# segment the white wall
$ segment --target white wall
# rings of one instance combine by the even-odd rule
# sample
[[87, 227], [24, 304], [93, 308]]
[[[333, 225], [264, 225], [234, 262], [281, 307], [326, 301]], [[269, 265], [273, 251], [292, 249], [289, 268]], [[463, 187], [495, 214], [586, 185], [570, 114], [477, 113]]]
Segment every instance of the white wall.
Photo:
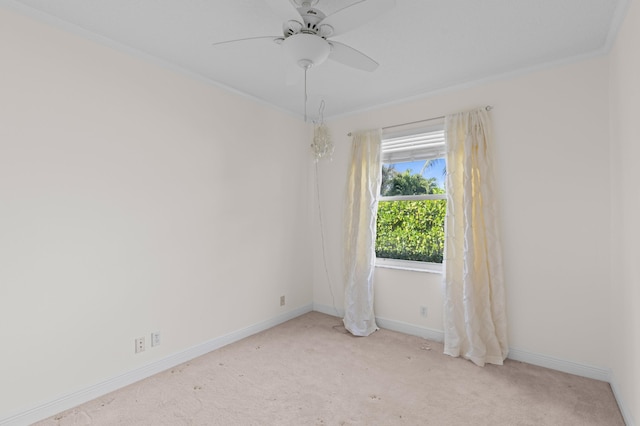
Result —
[[[495, 138], [494, 149], [507, 291], [510, 347], [602, 369], [609, 367], [609, 349], [598, 340], [610, 333], [609, 236], [610, 212], [608, 202], [609, 185], [608, 66], [607, 58], [596, 58], [465, 89], [451, 91], [422, 99], [377, 109], [333, 120], [329, 124], [337, 146], [333, 161], [319, 164], [329, 269], [337, 306], [343, 307], [341, 236], [347, 164], [350, 151], [348, 132], [414, 121], [491, 104]], [[442, 330], [441, 309], [441, 279], [440, 275], [400, 271], [378, 270], [375, 275], [376, 315], [420, 327]], [[320, 306], [333, 304], [320, 259], [316, 228], [314, 302]], [[419, 316], [419, 305], [428, 305], [429, 315], [425, 320]]]
[[612, 180], [612, 272], [611, 281], [613, 318], [610, 333], [614, 389], [623, 403], [623, 408], [630, 424], [638, 424], [640, 417], [640, 268], [638, 261], [640, 254], [640, 227], [638, 222], [640, 215], [640, 169], [637, 162], [640, 157], [640, 131], [638, 125], [640, 114], [640, 53], [638, 47], [640, 40], [640, 6], [636, 0], [631, 5], [611, 55], [611, 124], [612, 153], [611, 158]]
[[[312, 300], [308, 228], [308, 128], [302, 120], [223, 90], [0, 8], [0, 309], [0, 418], [100, 382], [201, 343], [311, 304]], [[134, 356], [134, 338], [160, 330], [163, 344]], [[287, 305], [280, 308], [279, 295], [286, 295]]]

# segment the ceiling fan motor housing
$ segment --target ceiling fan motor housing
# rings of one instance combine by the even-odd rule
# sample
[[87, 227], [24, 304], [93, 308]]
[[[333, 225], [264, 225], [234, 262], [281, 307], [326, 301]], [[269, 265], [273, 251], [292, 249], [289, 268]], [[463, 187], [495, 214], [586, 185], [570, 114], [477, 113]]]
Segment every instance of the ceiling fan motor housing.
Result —
[[298, 8], [298, 11], [303, 20], [303, 23], [295, 21], [288, 21], [283, 26], [283, 31], [285, 38], [289, 37], [295, 34], [302, 33], [316, 35], [323, 38], [329, 37], [333, 33], [333, 28], [328, 25], [321, 25], [321, 23], [327, 16], [320, 10], [310, 7], [303, 7]]

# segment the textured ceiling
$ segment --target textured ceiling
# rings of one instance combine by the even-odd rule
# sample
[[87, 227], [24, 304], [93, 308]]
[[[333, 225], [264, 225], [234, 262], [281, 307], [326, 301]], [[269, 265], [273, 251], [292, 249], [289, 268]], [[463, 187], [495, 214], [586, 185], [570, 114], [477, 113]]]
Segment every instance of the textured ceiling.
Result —
[[[397, 0], [392, 10], [350, 32], [334, 37], [339, 41], [359, 50], [381, 63], [373, 73], [352, 69], [330, 60], [308, 70], [309, 111], [311, 116], [315, 115], [321, 99], [326, 101], [325, 117], [336, 116], [452, 87], [571, 58], [606, 52], [629, 0]], [[299, 115], [304, 111], [302, 69], [291, 65], [284, 56], [280, 46], [270, 41], [212, 46], [213, 43], [232, 39], [281, 34], [282, 23], [264, 0], [3, 0], [0, 4], [39, 16], [47, 16], [65, 27], [114, 45], [145, 54]], [[328, 15], [357, 1], [353, 0], [320, 0], [316, 7]], [[298, 79], [292, 84], [291, 73]]]

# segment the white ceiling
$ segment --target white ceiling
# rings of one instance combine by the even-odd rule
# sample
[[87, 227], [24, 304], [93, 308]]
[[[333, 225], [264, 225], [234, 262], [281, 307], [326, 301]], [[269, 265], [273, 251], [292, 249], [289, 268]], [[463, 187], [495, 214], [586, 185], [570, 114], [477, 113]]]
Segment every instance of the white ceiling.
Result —
[[[308, 71], [309, 114], [315, 117], [321, 98], [326, 102], [325, 117], [340, 115], [425, 94], [450, 87], [491, 78], [573, 58], [606, 52], [613, 40], [629, 0], [396, 0], [395, 8], [372, 21], [334, 39], [360, 50], [380, 63], [379, 69], [371, 73], [350, 68], [330, 60]], [[272, 42], [233, 44], [213, 47], [211, 43], [240, 38], [282, 34], [282, 22], [263, 0], [2, 0], [0, 3], [40, 16], [54, 17], [54, 21], [96, 39], [150, 56], [299, 115], [303, 114], [303, 78], [293, 85], [286, 78], [291, 68], [279, 45]], [[316, 7], [328, 15], [358, 0], [320, 0]], [[304, 70], [293, 67], [301, 77]]]

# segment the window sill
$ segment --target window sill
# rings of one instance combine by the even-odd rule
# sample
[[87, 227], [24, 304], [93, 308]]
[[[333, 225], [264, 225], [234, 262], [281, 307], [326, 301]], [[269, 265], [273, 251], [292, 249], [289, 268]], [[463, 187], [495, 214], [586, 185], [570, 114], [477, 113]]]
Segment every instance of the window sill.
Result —
[[376, 258], [375, 263], [375, 267], [380, 268], [394, 269], [418, 272], [424, 272], [428, 273], [443, 274], [442, 265], [443, 264], [414, 261], [394, 259]]

